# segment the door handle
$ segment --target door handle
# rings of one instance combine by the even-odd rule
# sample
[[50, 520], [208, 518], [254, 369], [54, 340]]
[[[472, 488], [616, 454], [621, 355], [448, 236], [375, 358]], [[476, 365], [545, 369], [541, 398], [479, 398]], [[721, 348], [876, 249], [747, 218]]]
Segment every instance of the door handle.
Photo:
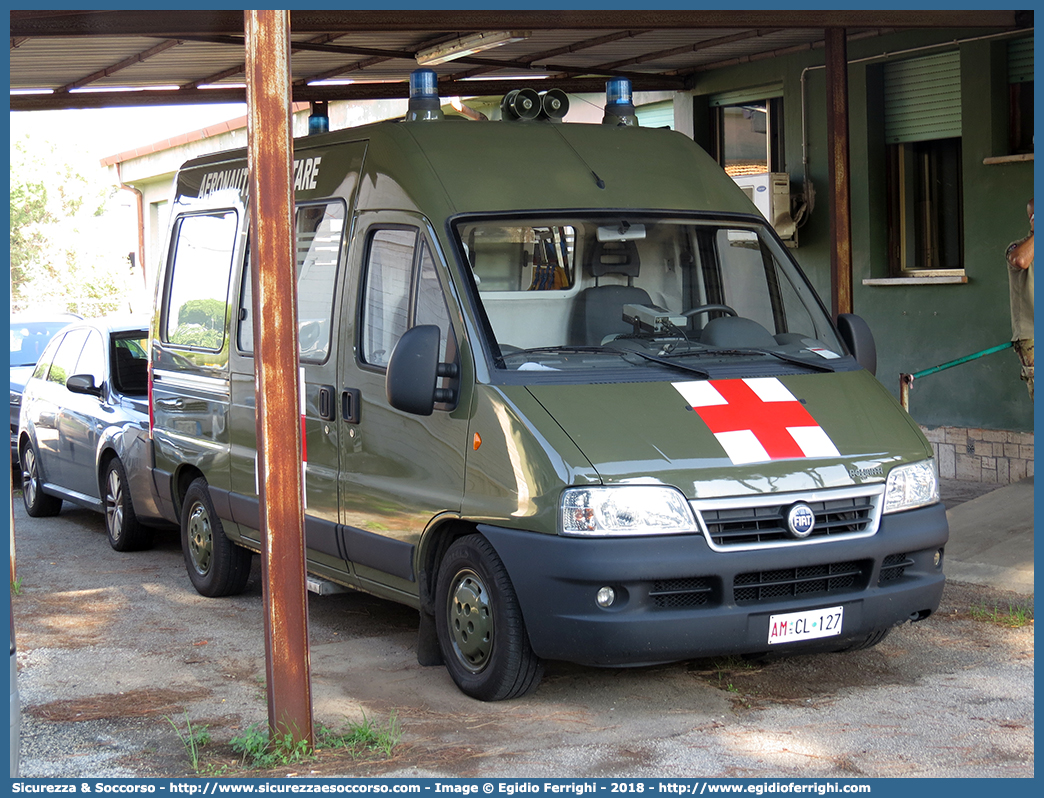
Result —
[[345, 389], [342, 393], [342, 416], [345, 421], [354, 424], [359, 424], [361, 397], [360, 389]]
[[324, 385], [319, 387], [318, 404], [318, 410], [320, 418], [327, 421], [333, 421], [336, 419], [335, 394], [335, 390], [334, 386]]

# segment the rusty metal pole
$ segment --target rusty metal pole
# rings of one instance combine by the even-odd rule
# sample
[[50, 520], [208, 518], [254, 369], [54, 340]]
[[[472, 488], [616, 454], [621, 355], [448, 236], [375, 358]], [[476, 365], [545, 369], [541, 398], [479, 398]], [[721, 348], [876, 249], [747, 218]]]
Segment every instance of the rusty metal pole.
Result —
[[825, 31], [825, 54], [827, 101], [827, 131], [829, 154], [829, 177], [831, 197], [830, 214], [831, 246], [831, 309], [835, 320], [839, 313], [851, 313], [853, 308], [852, 281], [851, 200], [850, 182], [848, 76], [846, 31], [842, 28], [830, 28]]
[[273, 733], [314, 744], [310, 687], [303, 521], [302, 446], [299, 406], [295, 257], [293, 223], [292, 152], [289, 11], [247, 10], [245, 15], [252, 265], [257, 405], [258, 479], [260, 496], [269, 724]]

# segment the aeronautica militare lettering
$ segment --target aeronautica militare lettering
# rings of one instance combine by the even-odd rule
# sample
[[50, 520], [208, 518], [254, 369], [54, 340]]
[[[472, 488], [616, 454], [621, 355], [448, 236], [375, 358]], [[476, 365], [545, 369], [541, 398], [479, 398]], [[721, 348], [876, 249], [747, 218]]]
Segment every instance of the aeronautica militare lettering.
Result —
[[[244, 202], [248, 193], [249, 173], [246, 167], [207, 172], [202, 179], [197, 197], [203, 199], [222, 191], [231, 190], [237, 191]], [[294, 160], [294, 191], [311, 190], [316, 189], [322, 156]]]

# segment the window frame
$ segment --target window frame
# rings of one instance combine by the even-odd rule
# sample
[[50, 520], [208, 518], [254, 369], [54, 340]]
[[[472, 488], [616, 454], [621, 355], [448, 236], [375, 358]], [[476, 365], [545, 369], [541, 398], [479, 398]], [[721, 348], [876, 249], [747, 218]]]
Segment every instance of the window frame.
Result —
[[[785, 118], [782, 88], [766, 87], [761, 89], [743, 93], [742, 97], [733, 94], [721, 95], [711, 99], [710, 106], [711, 141], [713, 149], [712, 155], [717, 163], [733, 178], [743, 175], [780, 172], [786, 172], [786, 157], [784, 123]], [[725, 115], [726, 109], [746, 106], [759, 103], [764, 103], [766, 116], [766, 142], [765, 161], [767, 168], [759, 172], [745, 171], [730, 172], [726, 159], [726, 134]]]
[[[890, 277], [897, 278], [946, 277], [963, 276], [965, 255], [963, 205], [963, 144], [961, 136], [886, 144], [886, 211], [888, 223], [888, 260]], [[956, 185], [947, 201], [930, 200], [934, 206], [927, 224], [918, 212], [919, 196], [936, 195], [931, 183], [936, 181], [938, 159], [948, 157], [952, 161]], [[952, 236], [956, 251], [956, 266], [941, 262], [943, 247], [936, 242], [948, 232]], [[947, 209], [956, 207], [955, 222], [956, 231], [947, 231], [943, 223], [948, 218]], [[951, 143], [953, 149], [949, 155], [943, 149]]]

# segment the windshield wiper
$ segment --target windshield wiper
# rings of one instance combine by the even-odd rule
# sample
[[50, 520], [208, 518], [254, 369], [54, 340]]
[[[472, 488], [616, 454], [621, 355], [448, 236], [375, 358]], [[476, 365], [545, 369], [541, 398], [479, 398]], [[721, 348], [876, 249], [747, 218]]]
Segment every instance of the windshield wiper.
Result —
[[559, 346], [548, 346], [531, 348], [510, 352], [503, 357], [509, 357], [520, 354], [540, 354], [544, 353], [561, 354], [619, 354], [621, 350], [608, 347], [588, 345], [563, 345]]
[[690, 366], [661, 357], [651, 355], [635, 350], [615, 350], [622, 354], [635, 355], [649, 361], [687, 372], [704, 378], [709, 380], [710, 376], [707, 371]]
[[706, 378], [710, 377], [706, 371], [632, 349], [622, 349], [606, 346], [578, 345], [554, 346], [538, 347], [522, 350], [504, 355], [502, 359], [510, 358], [515, 355], [522, 355], [548, 353], [553, 354], [600, 354], [616, 356], [626, 360], [628, 356], [635, 355], [647, 361], [653, 362]]
[[794, 365], [821, 372], [833, 373], [836, 369], [825, 363], [808, 361], [796, 356], [760, 348], [744, 348], [742, 349], [705, 349], [692, 351], [674, 352], [663, 355], [664, 358], [676, 358], [710, 356], [722, 357], [741, 356], [754, 356], [765, 355], [773, 357]]
[[768, 355], [789, 363], [816, 371], [823, 372], [832, 373], [836, 370], [831, 366], [825, 363], [807, 361], [795, 356], [764, 349], [753, 349], [748, 351]]
[[620, 350], [608, 347], [589, 345], [562, 345], [558, 346], [547, 346], [524, 349], [514, 349], [501, 355], [496, 361], [501, 367], [505, 366], [508, 359], [523, 356], [545, 354], [559, 354], [563, 355], [576, 354], [593, 354], [619, 356], [624, 353]]

